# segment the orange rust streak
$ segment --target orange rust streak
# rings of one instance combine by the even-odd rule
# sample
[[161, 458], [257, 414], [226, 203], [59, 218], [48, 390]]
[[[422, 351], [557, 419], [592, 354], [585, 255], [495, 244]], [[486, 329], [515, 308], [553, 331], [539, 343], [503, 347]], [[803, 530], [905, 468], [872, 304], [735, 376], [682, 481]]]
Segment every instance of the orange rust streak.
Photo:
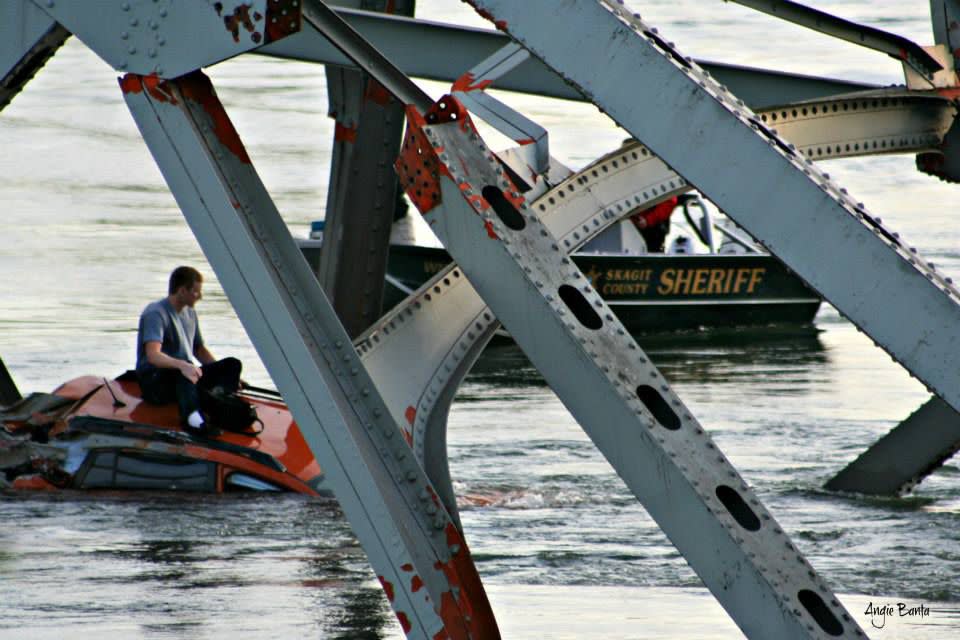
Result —
[[368, 82], [364, 96], [364, 100], [369, 100], [381, 106], [387, 105], [390, 101], [392, 97], [390, 93], [384, 88], [382, 84], [371, 78]]
[[405, 411], [405, 417], [409, 424], [413, 426], [416, 416], [416, 409], [412, 406], [408, 406]]
[[335, 125], [334, 139], [337, 141], [343, 141], [351, 143], [355, 143], [357, 138], [357, 126], [352, 126], [344, 125], [337, 121]]
[[137, 94], [142, 93], [145, 88], [148, 94], [154, 99], [159, 102], [169, 103], [174, 105], [179, 104], [170, 90], [167, 83], [159, 78], [155, 73], [147, 76], [142, 76], [132, 73], [128, 73], [120, 79], [119, 84], [124, 94], [136, 93]]
[[492, 80], [487, 79], [475, 84], [473, 84], [475, 78], [472, 73], [466, 72], [455, 81], [451, 88], [451, 92], [461, 92], [465, 93], [473, 91], [483, 91], [492, 84]]
[[141, 80], [141, 76], [131, 73], [126, 73], [119, 81], [121, 89], [124, 94], [135, 93], [141, 93], [143, 90], [143, 85]]
[[408, 633], [412, 630], [412, 626], [407, 616], [404, 612], [397, 612], [397, 617], [405, 634]]
[[393, 602], [395, 596], [394, 589], [392, 583], [388, 581], [382, 576], [378, 576], [382, 586], [390, 602]]
[[177, 105], [178, 102], [170, 90], [168, 83], [161, 80], [156, 74], [153, 74], [143, 77], [143, 83], [147, 90], [150, 96], [159, 102], [168, 102], [173, 105]]
[[452, 587], [459, 587], [459, 598], [454, 599], [452, 592], [442, 594], [440, 615], [451, 638], [467, 637], [454, 633], [459, 631], [459, 622], [464, 621], [469, 615], [469, 637], [474, 638], [494, 639], [501, 637], [488, 599], [477, 571], [464, 539], [453, 523], [448, 523], [445, 531], [448, 548], [460, 547], [447, 563], [436, 567], [443, 571]]
[[209, 78], [199, 71], [195, 71], [174, 81], [180, 89], [183, 96], [201, 106], [212, 121], [214, 133], [220, 142], [244, 164], [251, 164], [250, 159], [234, 127], [221, 103], [217, 97]]

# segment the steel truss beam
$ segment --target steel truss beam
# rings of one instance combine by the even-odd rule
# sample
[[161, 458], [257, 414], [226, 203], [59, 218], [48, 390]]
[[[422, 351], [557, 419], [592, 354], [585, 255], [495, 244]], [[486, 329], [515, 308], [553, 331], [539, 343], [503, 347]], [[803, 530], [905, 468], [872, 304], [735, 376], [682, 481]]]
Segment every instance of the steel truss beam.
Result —
[[243, 146], [205, 76], [196, 72], [169, 82], [128, 74], [121, 82], [127, 104], [178, 203], [272, 378], [282, 393], [381, 582], [406, 633], [414, 637], [490, 638], [499, 636], [493, 616], [466, 545], [398, 431], [376, 389], [253, 168]]
[[2, 110], [70, 36], [69, 32], [33, 4], [24, 2], [5, 2], [0, 5], [0, 28], [4, 37], [0, 37], [0, 110]]
[[839, 96], [822, 100], [798, 103], [757, 111], [761, 121], [811, 159], [818, 160], [890, 153], [925, 152], [939, 149], [957, 117], [958, 109], [954, 102], [935, 93], [917, 93], [894, 88]]
[[877, 495], [897, 495], [910, 490], [924, 478], [960, 450], [960, 416], [953, 408], [934, 396], [916, 411], [825, 484], [825, 488], [832, 490]]
[[908, 65], [930, 81], [934, 73], [942, 69], [942, 65], [920, 46], [908, 39], [882, 30], [852, 22], [789, 0], [728, 0], [851, 43], [887, 54], [891, 57]]
[[863, 636], [850, 617], [675, 394], [531, 208], [527, 205], [475, 131], [465, 110], [453, 98], [445, 97], [424, 118], [408, 109], [408, 131], [397, 167], [408, 193], [479, 292], [624, 481], [748, 637], [814, 638]]
[[[489, 57], [509, 42], [509, 37], [499, 32], [338, 8], [337, 13], [408, 76], [451, 82], [480, 61]], [[697, 62], [754, 108], [758, 108], [878, 88], [874, 85], [702, 61]], [[256, 50], [257, 54], [328, 64], [353, 66], [351, 59], [331, 44], [318, 30], [306, 27], [300, 33]], [[583, 96], [534, 57], [497, 81], [497, 88], [573, 100], [584, 100]], [[441, 51], [444, 55], [422, 55], [423, 51]]]
[[[336, 119], [325, 219], [324, 233], [329, 240], [322, 247], [318, 278], [351, 338], [355, 337], [381, 316], [385, 276], [392, 223], [399, 205], [397, 181], [391, 165], [398, 152], [403, 130], [403, 105], [395, 100], [377, 82], [356, 69], [328, 66], [326, 70], [330, 115]], [[412, 16], [415, 3], [411, 0], [390, 8]], [[366, 4], [386, 10], [388, 4], [386, 0]]]

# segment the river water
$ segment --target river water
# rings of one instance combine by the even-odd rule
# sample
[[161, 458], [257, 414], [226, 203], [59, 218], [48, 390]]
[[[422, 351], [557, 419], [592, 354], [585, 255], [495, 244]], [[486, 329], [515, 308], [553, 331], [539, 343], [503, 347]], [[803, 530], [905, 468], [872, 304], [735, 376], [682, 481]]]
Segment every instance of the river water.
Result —
[[[362, 553], [332, 500], [287, 496], [79, 495], [0, 495], [0, 638], [399, 638], [402, 634]], [[639, 341], [798, 545], [873, 638], [960, 638], [960, 467], [953, 460], [903, 499], [873, 499], [833, 496], [819, 489], [823, 482], [927, 399], [926, 391], [833, 310], [824, 306], [813, 329], [706, 332], [641, 337]], [[48, 390], [76, 374], [116, 375], [132, 365], [137, 315], [146, 302], [163, 296], [168, 271], [180, 263], [199, 265], [208, 278], [200, 313], [213, 352], [242, 358], [251, 384], [272, 385], [132, 123], [111, 70], [74, 38], [0, 116], [0, 291], [0, 353], [22, 390]], [[450, 418], [450, 455], [468, 537], [506, 638], [737, 638], [742, 636], [517, 349], [504, 347], [490, 350], [461, 389]], [[311, 219], [323, 218], [332, 124], [326, 117], [325, 80], [320, 67], [244, 56], [209, 70], [258, 168], [293, 232], [305, 235]], [[731, 4], [702, 0], [630, 2], [686, 53], [702, 58], [889, 84], [901, 82], [898, 64], [885, 56], [839, 43]], [[916, 172], [910, 155], [830, 162], [830, 174], [950, 275], [960, 276], [959, 190]], [[551, 131], [552, 153], [576, 168], [617, 145], [625, 136], [590, 106], [518, 96], [505, 97]], [[918, 40], [931, 43], [926, 2], [830, 0], [814, 6]], [[483, 21], [455, 0], [419, 0], [420, 16], [484, 26]], [[865, 608], [901, 603], [927, 607], [928, 615], [870, 617]], [[444, 87], [425, 84], [438, 97]]]

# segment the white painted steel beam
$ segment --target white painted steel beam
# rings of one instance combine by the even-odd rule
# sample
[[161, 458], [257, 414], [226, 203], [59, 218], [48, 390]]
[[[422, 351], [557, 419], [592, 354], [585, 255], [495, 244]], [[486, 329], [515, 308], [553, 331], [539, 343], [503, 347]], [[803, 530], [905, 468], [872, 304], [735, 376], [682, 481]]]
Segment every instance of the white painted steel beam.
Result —
[[129, 108], [168, 184], [267, 369], [280, 390], [381, 582], [406, 633], [411, 637], [497, 638], [496, 624], [467, 547], [401, 435], [368, 374], [252, 166], [244, 148], [206, 77], [196, 72], [170, 82], [129, 74], [120, 82]]
[[[480, 61], [490, 56], [509, 42], [509, 38], [501, 32], [452, 25], [419, 19], [415, 20], [363, 11], [337, 8], [336, 12], [408, 76], [452, 82]], [[879, 88], [875, 85], [704, 61], [697, 61], [720, 82], [727, 85], [751, 106], [756, 108], [819, 98], [825, 96]], [[353, 62], [328, 41], [317, 29], [305, 26], [299, 33], [256, 50], [257, 54], [328, 64], [354, 66]], [[497, 88], [573, 100], [584, 100], [583, 96], [534, 57], [497, 81]], [[425, 55], [425, 52], [442, 52], [442, 55]]]
[[896, 88], [853, 94], [826, 99], [792, 104], [756, 112], [763, 124], [791, 143], [809, 158], [816, 160], [895, 153], [921, 153], [939, 149], [957, 117], [958, 108], [954, 102], [933, 92], [919, 93]]
[[[470, 0], [487, 18], [497, 21], [518, 42], [557, 71], [712, 200], [904, 366], [953, 407], [960, 408], [960, 292], [811, 162], [793, 149], [738, 100], [646, 24], [615, 2], [587, 0], [557, 4], [548, 0], [531, 0], [520, 5], [506, 0]], [[657, 86], [637, 101], [635, 87]], [[771, 195], [781, 206], [770, 210]], [[892, 293], [899, 304], [888, 304]]]
[[935, 396], [868, 449], [833, 478], [826, 483], [825, 488], [830, 490], [873, 495], [897, 495], [907, 492], [960, 450], [960, 415], [952, 408]]
[[445, 97], [423, 118], [408, 109], [408, 131], [397, 167], [408, 193], [481, 295], [624, 481], [749, 638], [862, 638], [862, 632], [705, 432], [566, 253], [561, 244], [526, 203], [476, 133], [465, 110], [453, 98]]

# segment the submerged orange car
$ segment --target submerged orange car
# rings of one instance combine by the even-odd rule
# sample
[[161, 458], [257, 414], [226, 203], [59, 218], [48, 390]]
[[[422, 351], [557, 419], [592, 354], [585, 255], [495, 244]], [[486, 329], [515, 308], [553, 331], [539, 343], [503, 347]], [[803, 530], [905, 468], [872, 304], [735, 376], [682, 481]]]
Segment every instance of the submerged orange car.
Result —
[[229, 425], [217, 436], [198, 436], [181, 428], [176, 405], [151, 405], [142, 400], [135, 376], [129, 372], [113, 380], [88, 376], [69, 381], [50, 394], [34, 393], [0, 410], [0, 487], [41, 490], [75, 489], [189, 491], [206, 492], [257, 491], [286, 491], [317, 496], [322, 479], [322, 471], [278, 393], [266, 389], [248, 388], [237, 394], [254, 408], [257, 418], [256, 429], [232, 431]]

